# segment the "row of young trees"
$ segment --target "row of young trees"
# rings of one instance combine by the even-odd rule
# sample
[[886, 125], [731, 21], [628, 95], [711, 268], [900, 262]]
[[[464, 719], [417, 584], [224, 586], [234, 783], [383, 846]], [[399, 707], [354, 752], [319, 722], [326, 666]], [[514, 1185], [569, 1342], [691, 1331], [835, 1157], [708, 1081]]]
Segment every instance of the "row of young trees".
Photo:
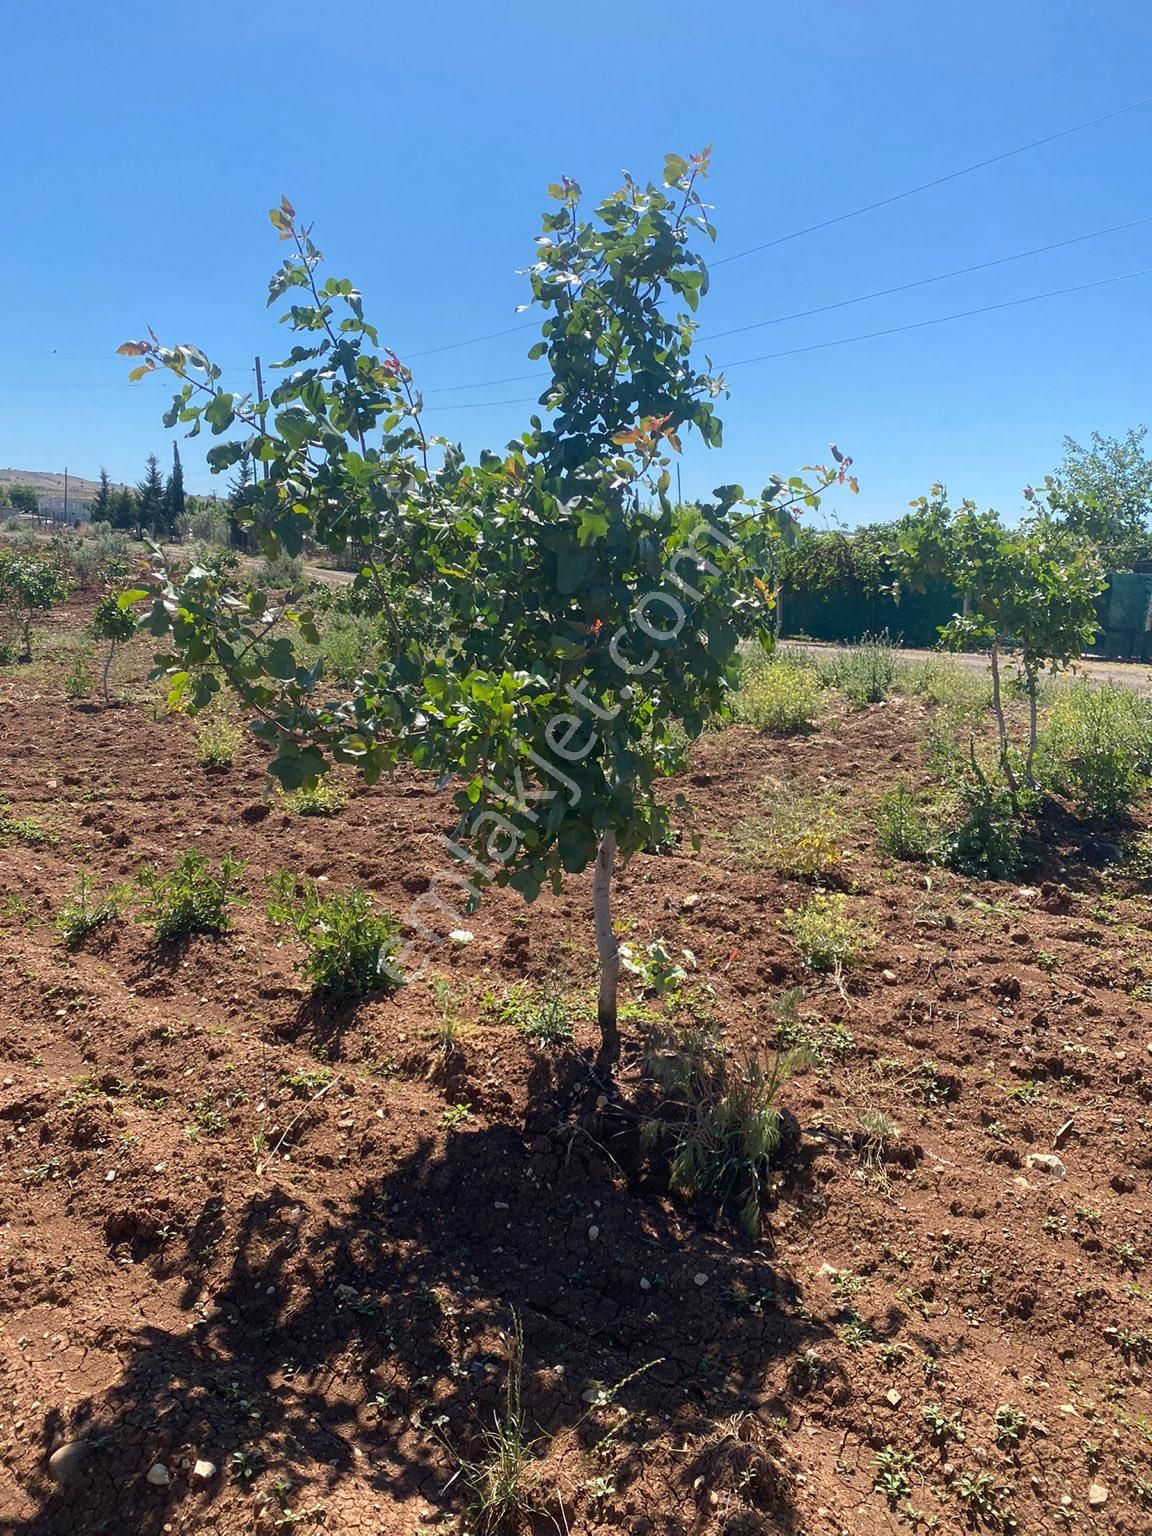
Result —
[[[1026, 487], [1025, 498], [1033, 512], [1039, 494], [1055, 522], [1090, 546], [1106, 571], [1125, 571], [1152, 561], [1152, 460], [1145, 449], [1146, 427], [1132, 428], [1122, 439], [1093, 433], [1088, 448], [1066, 437], [1064, 459], [1054, 474], [1045, 478], [1039, 492]], [[808, 593], [826, 593], [853, 589], [870, 598], [890, 590], [899, 561], [897, 557], [909, 517], [868, 525], [849, 531], [801, 531], [792, 545], [780, 552], [776, 577], [793, 591]]]
[[292, 252], [271, 281], [269, 303], [288, 300], [284, 320], [300, 339], [280, 366], [283, 381], [260, 401], [225, 388], [220, 370], [199, 347], [161, 345], [153, 335], [120, 348], [137, 360], [132, 378], [166, 368], [180, 381], [166, 424], [230, 437], [207, 455], [217, 471], [256, 462], [264, 474], [243, 484], [235, 520], [271, 553], [298, 554], [308, 541], [339, 555], [365, 550], [354, 586], [392, 635], [392, 646], [347, 694], [333, 695], [300, 645], [317, 639], [309, 611], [273, 609], [266, 591], [243, 587], [226, 562], [201, 566], [181, 580], [162, 567], [148, 627], [165, 648], [157, 661], [178, 700], [200, 709], [227, 685], [242, 697], [271, 751], [271, 772], [292, 788], [344, 762], [373, 780], [405, 760], [455, 786], [456, 830], [445, 842], [446, 871], [433, 890], [469, 909], [489, 883], [509, 884], [531, 901], [545, 885], [594, 865], [593, 916], [600, 971], [601, 1066], [609, 1071], [619, 1055], [616, 996], [620, 962], [610, 907], [616, 861], [669, 842], [672, 811], [655, 786], [683, 763], [683, 748], [729, 700], [742, 638], [771, 645], [771, 552], [792, 535], [796, 506], [816, 507], [823, 487], [851, 479], [844, 457], [804, 478], [774, 479], [755, 497], [730, 484], [697, 506], [672, 500], [670, 463], [690, 430], [715, 447], [723, 437], [715, 403], [725, 385], [693, 362], [694, 315], [709, 286], [700, 244], [715, 235], [699, 191], [708, 153], [668, 157], [659, 185], [632, 180], [589, 210], [577, 182], [553, 184], [529, 279], [542, 328], [530, 355], [551, 368], [540, 413], [504, 448], [469, 462], [459, 447], [427, 433], [413, 374], [379, 339], [350, 280], [321, 277], [321, 254], [285, 199], [270, 217]]

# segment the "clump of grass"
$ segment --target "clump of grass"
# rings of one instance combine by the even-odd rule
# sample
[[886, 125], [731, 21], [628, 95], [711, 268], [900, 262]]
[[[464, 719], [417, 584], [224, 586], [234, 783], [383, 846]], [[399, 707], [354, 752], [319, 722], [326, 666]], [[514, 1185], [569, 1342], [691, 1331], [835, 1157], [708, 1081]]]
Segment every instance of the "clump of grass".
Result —
[[952, 658], [941, 655], [934, 655], [914, 661], [897, 663], [896, 692], [923, 699], [926, 703], [948, 710], [955, 716], [970, 719], [991, 706], [991, 684], [987, 672], [970, 667]]
[[71, 895], [61, 908], [56, 917], [56, 926], [65, 945], [70, 948], [77, 947], [100, 928], [113, 922], [119, 917], [126, 893], [125, 887], [117, 885], [109, 886], [98, 896], [93, 878], [86, 872], [79, 876]]
[[804, 965], [813, 972], [838, 974], [856, 964], [867, 941], [863, 926], [848, 912], [847, 898], [842, 893], [818, 893], [801, 907], [786, 910], [783, 926], [790, 935]]
[[151, 924], [157, 942], [167, 943], [198, 933], [219, 933], [230, 927], [229, 906], [243, 900], [236, 890], [247, 865], [225, 854], [217, 870], [213, 869], [208, 859], [196, 850], [189, 850], [177, 855], [170, 873], [164, 875], [153, 865], [145, 865], [136, 879], [146, 897], [138, 920]]
[[375, 912], [370, 895], [359, 887], [321, 897], [316, 883], [283, 869], [269, 881], [272, 898], [266, 909], [273, 924], [289, 928], [307, 951], [298, 969], [311, 981], [314, 990], [336, 996], [356, 996], [395, 989], [401, 981], [394, 963], [400, 947], [400, 924], [393, 914]]
[[901, 780], [895, 789], [882, 795], [879, 807], [877, 830], [877, 843], [880, 849], [898, 859], [912, 861], [929, 861], [937, 841], [935, 830], [924, 810], [905, 781]]
[[821, 881], [835, 877], [844, 862], [845, 854], [841, 840], [844, 828], [835, 806], [825, 797], [813, 797], [778, 786], [767, 795], [767, 819], [743, 822], [734, 829], [733, 842], [751, 863], [767, 862], [778, 874], [791, 878]]
[[1136, 801], [1147, 791], [1152, 767], [1152, 703], [1129, 688], [1112, 684], [1097, 685], [1085, 680], [1061, 691], [1052, 707], [1038, 748], [1041, 776], [1059, 792], [1067, 796], [1083, 817], [1105, 821], [1126, 816]]
[[776, 1024], [776, 1044], [781, 1047], [800, 1049], [808, 1053], [814, 1061], [823, 1064], [843, 1058], [856, 1050], [857, 1040], [840, 1020], [825, 1021], [813, 1015], [802, 1015], [800, 1009], [804, 994], [801, 988], [793, 988], [783, 993], [773, 1006]]
[[733, 1206], [746, 1233], [753, 1239], [760, 1230], [766, 1202], [768, 1173], [780, 1140], [781, 1120], [775, 1097], [785, 1081], [812, 1062], [803, 1050], [777, 1051], [769, 1060], [751, 1052], [735, 1057], [728, 1055], [714, 1027], [681, 1029], [665, 1037], [648, 1061], [647, 1070], [663, 1096], [656, 1112], [642, 1126], [642, 1144], [647, 1148], [661, 1147], [669, 1160], [669, 1188], [688, 1198], [709, 1197], [721, 1208]]
[[290, 795], [289, 802], [295, 813], [302, 816], [325, 817], [337, 815], [347, 803], [347, 795], [339, 784], [326, 778], [318, 778], [314, 784], [303, 786]]
[[18, 817], [13, 815], [8, 801], [0, 794], [0, 839], [11, 837], [30, 847], [54, 846], [59, 843], [59, 837], [35, 818], [31, 817]]
[[737, 721], [771, 735], [784, 736], [800, 734], [811, 730], [819, 717], [821, 706], [820, 680], [815, 668], [784, 655], [767, 656], [756, 654], [744, 659], [739, 685], [732, 699], [732, 714]]
[[536, 1045], [543, 1047], [552, 1047], [569, 1042], [573, 1036], [573, 1020], [576, 1010], [568, 997], [564, 984], [559, 982], [539, 986], [517, 983], [507, 989], [498, 999], [490, 996], [482, 1005], [501, 1023], [510, 1024]]
[[196, 754], [198, 763], [202, 766], [215, 769], [231, 767], [243, 743], [244, 732], [237, 722], [223, 711], [207, 715], [198, 722], [196, 730]]
[[884, 632], [878, 636], [867, 635], [856, 645], [839, 652], [821, 668], [825, 681], [841, 692], [853, 707], [860, 708], [885, 701], [893, 691], [897, 674], [897, 651], [888, 634]]
[[536, 1443], [527, 1432], [522, 1405], [523, 1333], [519, 1317], [514, 1315], [503, 1407], [494, 1417], [493, 1427], [484, 1432], [481, 1455], [475, 1460], [460, 1460], [459, 1470], [468, 1498], [469, 1510], [468, 1529], [478, 1536], [514, 1536], [547, 1509], [535, 1455]]

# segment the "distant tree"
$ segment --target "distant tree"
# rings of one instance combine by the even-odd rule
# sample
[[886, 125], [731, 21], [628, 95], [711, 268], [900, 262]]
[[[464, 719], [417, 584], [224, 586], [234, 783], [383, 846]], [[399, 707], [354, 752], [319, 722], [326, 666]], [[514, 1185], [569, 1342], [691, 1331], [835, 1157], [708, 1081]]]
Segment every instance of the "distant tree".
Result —
[[162, 531], [165, 536], [179, 536], [182, 520], [186, 511], [186, 504], [182, 466], [177, 445], [173, 442], [173, 467], [164, 488], [162, 515]]
[[103, 669], [102, 682], [105, 707], [110, 703], [109, 679], [111, 667], [117, 647], [131, 641], [137, 630], [137, 621], [132, 612], [132, 605], [149, 595], [145, 589], [134, 589], [122, 592], [108, 592], [97, 607], [91, 627], [94, 636], [109, 642], [109, 649]]
[[[1042, 492], [1052, 512], [1071, 530], [1094, 542], [1107, 569], [1128, 571], [1137, 560], [1152, 556], [1152, 462], [1144, 447], [1147, 427], [1131, 428], [1123, 439], [1093, 432], [1087, 449], [1068, 436], [1064, 440], [1065, 457], [1054, 477], [1047, 477]], [[1025, 494], [1031, 499], [1030, 487]]]
[[114, 528], [123, 532], [136, 531], [138, 526], [135, 498], [131, 490], [124, 485], [113, 499], [110, 520]]
[[69, 589], [67, 580], [58, 566], [51, 561], [17, 554], [11, 551], [0, 551], [0, 613], [10, 612], [15, 616], [22, 633], [22, 655], [31, 659], [31, 623], [34, 613], [45, 612], [65, 599]]
[[109, 475], [105, 468], [101, 466], [99, 486], [97, 492], [90, 502], [88, 509], [90, 522], [112, 523], [114, 496]]
[[164, 500], [165, 488], [156, 457], [153, 453], [147, 457], [145, 477], [137, 484], [135, 502], [137, 531], [139, 537], [146, 532], [162, 535], [164, 531]]
[[9, 497], [11, 504], [14, 509], [36, 517], [40, 517], [39, 494], [34, 487], [26, 484], [18, 483], [9, 488]]
[[8, 491], [7, 487], [0, 485], [0, 509], [10, 505]]
[[251, 545], [251, 510], [257, 502], [259, 493], [250, 456], [246, 455], [240, 459], [236, 476], [229, 484], [229, 496], [226, 505], [230, 545], [235, 549], [248, 550]]

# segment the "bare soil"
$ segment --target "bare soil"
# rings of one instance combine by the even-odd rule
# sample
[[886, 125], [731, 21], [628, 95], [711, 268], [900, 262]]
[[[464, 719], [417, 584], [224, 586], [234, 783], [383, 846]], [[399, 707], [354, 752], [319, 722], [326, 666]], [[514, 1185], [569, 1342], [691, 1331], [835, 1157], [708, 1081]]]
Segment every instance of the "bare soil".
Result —
[[[805, 1027], [824, 1048], [822, 1063], [782, 1091], [796, 1128], [759, 1244], [712, 1210], [672, 1200], [634, 1133], [654, 1020], [630, 1018], [617, 1107], [589, 1081], [595, 1027], [581, 1019], [572, 1046], [539, 1050], [483, 1003], [515, 982], [566, 978], [574, 998], [589, 995], [593, 952], [586, 878], [531, 908], [497, 891], [469, 921], [475, 941], [437, 952], [433, 971], [455, 991], [461, 1038], [447, 1058], [436, 1049], [441, 1016], [430, 978], [353, 1007], [314, 1003], [263, 910], [265, 879], [283, 865], [339, 886], [356, 882], [401, 914], [441, 868], [449, 799], [415, 775], [353, 794], [336, 819], [305, 819], [268, 797], [256, 746], [223, 773], [198, 766], [193, 727], [159, 710], [140, 654], [122, 663], [128, 701], [108, 710], [64, 699], [58, 667], [8, 668], [0, 677], [0, 789], [15, 816], [37, 818], [59, 841], [0, 840], [0, 1532], [34, 1536], [307, 1530], [392, 1536], [461, 1528], [467, 1477], [502, 1404], [515, 1313], [524, 1332], [523, 1404], [545, 1510], [533, 1529], [683, 1536], [991, 1530], [1145, 1533], [1152, 1523], [1152, 964], [1149, 878], [1117, 866], [1118, 834], [1090, 834], [1054, 810], [1023, 886], [975, 882], [877, 855], [872, 810], [898, 776], [921, 783], [926, 709], [906, 700], [835, 716], [808, 738], [778, 742], [739, 728], [705, 738], [687, 780], [704, 845], [638, 857], [619, 879], [618, 910], [636, 941], [658, 934], [699, 961], [685, 999], [716, 1017], [733, 1047], [771, 1044], [779, 994], [803, 985]], [[846, 884], [874, 942], [843, 988], [806, 974], [779, 920], [811, 892], [742, 857], [728, 837], [775, 779], [836, 795], [850, 824]], [[187, 847], [249, 861], [233, 933], [163, 949], [131, 918], [69, 952], [52, 921], [82, 869], [116, 882]], [[858, 1130], [866, 1111], [888, 1115], [900, 1134], [871, 1155]], [[962, 1420], [964, 1439], [936, 1443], [922, 1409], [933, 1404]], [[890, 1450], [912, 1456], [890, 1498], [882, 1482]], [[75, 1444], [66, 1482], [49, 1475], [52, 1452]]]

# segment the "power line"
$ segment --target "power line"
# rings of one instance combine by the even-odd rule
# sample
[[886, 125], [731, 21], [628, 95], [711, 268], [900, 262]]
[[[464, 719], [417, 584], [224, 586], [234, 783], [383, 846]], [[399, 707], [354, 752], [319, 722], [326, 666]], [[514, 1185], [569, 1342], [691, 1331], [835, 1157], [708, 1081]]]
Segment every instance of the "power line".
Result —
[[710, 264], [713, 269], [860, 216], [971, 174], [975, 172], [1141, 108], [1152, 102], [1151, 95], [1128, 105], [1003, 152], [876, 201], [776, 237], [760, 244], [718, 259]]
[[975, 308], [947, 315], [870, 332], [743, 359], [720, 365], [722, 371], [754, 363], [797, 355], [937, 325], [964, 318], [1019, 306], [1059, 296], [1080, 292], [1151, 275], [1151, 267], [1089, 282]]
[[698, 339], [710, 341], [789, 321], [805, 318], [879, 298], [892, 295], [1014, 262], [1152, 222], [1152, 214], [1124, 223], [1002, 257], [971, 265], [827, 304], [710, 334]]
[[[979, 315], [1026, 305], [1052, 298], [1086, 291], [1152, 275], [1152, 267], [1082, 283], [914, 322], [741, 359], [718, 365], [721, 372], [760, 362], [779, 359], [856, 343], [925, 328]], [[426, 408], [430, 410], [479, 409], [494, 406], [539, 403], [539, 396], [495, 401], [459, 403], [447, 403]]]
[[[1152, 214], [1126, 222], [1008, 255], [837, 301], [700, 336], [695, 340], [707, 342], [837, 310], [1007, 264], [1081, 243], [1152, 222]], [[421, 390], [425, 396], [483, 388], [547, 377], [538, 371], [529, 373]]]

